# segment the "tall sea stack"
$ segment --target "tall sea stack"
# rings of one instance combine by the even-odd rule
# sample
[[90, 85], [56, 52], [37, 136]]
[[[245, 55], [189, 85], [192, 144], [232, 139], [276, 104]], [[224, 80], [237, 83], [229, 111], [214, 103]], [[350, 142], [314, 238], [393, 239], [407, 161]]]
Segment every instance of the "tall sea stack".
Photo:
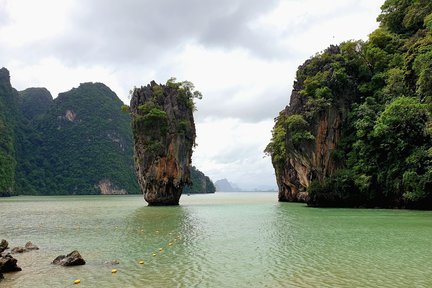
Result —
[[191, 184], [190, 175], [191, 156], [196, 136], [193, 114], [194, 106], [193, 98], [202, 96], [198, 91], [193, 91], [193, 84], [187, 81], [178, 83], [173, 79], [169, 79], [165, 86], [152, 81], [149, 85], [134, 89], [130, 104], [130, 109], [133, 119], [134, 153], [135, 169], [139, 184], [145, 199], [150, 205], [178, 205], [184, 186]]

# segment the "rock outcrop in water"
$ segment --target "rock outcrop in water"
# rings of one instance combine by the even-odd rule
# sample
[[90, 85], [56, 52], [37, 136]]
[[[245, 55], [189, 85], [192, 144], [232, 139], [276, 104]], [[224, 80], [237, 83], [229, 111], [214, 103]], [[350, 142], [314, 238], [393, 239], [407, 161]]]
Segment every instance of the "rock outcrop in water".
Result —
[[72, 266], [85, 265], [86, 263], [78, 251], [75, 250], [70, 253], [66, 255], [61, 255], [55, 258], [52, 263], [53, 264], [64, 266]]
[[[292, 134], [284, 135], [284, 140], [285, 159], [278, 159], [276, 154], [272, 161], [275, 168], [277, 182], [279, 189], [279, 201], [304, 202], [309, 200], [309, 196], [306, 190], [309, 186], [312, 180], [322, 181], [334, 173], [338, 166], [338, 162], [331, 156], [341, 136], [343, 120], [346, 118], [347, 108], [351, 104], [350, 100], [356, 97], [349, 91], [345, 91], [346, 95], [351, 96], [341, 100], [336, 104], [328, 107], [315, 115], [308, 111], [307, 98], [298, 92], [305, 88], [301, 78], [295, 84], [290, 99], [290, 105], [280, 112], [279, 119], [280, 122], [289, 122], [290, 128], [293, 128]], [[306, 61], [304, 65], [298, 68], [301, 72], [311, 61]], [[330, 54], [333, 48], [337, 54], [338, 48], [334, 47], [328, 50]]]
[[28, 252], [32, 250], [39, 250], [39, 247], [35, 245], [30, 241], [28, 241], [23, 248], [23, 246], [18, 246], [11, 249], [11, 253], [13, 254], [17, 253], [21, 253]]
[[190, 170], [192, 151], [195, 141], [196, 134], [193, 116], [194, 104], [193, 97], [200, 98], [201, 94], [197, 91], [193, 91], [194, 87], [190, 82], [177, 83], [171, 78], [164, 86], [153, 81], [149, 85], [134, 89], [130, 104], [130, 111], [133, 117], [134, 155], [135, 166], [137, 178], [145, 199], [150, 205], [178, 205], [181, 194], [184, 186], [190, 184]]
[[3, 238], [0, 242], [0, 254], [7, 249], [8, 249], [8, 245], [9, 245], [8, 241], [4, 239]]
[[17, 272], [23, 270], [18, 266], [17, 265], [17, 259], [13, 258], [10, 254], [6, 254], [6, 255], [0, 257], [0, 273]]
[[432, 45], [432, 1], [395, 1], [387, 0], [382, 7], [382, 12], [378, 19], [381, 23], [379, 28], [370, 34], [368, 41], [348, 41], [336, 46], [332, 45], [322, 52], [309, 59], [298, 69], [289, 105], [278, 116], [272, 132], [274, 136], [265, 151], [271, 155], [279, 189], [279, 201], [305, 201], [311, 206], [354, 207], [392, 207], [432, 209]]

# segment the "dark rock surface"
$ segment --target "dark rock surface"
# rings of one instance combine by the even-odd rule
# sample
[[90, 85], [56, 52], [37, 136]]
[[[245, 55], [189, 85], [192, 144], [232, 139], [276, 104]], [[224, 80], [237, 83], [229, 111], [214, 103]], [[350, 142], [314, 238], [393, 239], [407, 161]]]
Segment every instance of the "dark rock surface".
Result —
[[190, 184], [190, 170], [192, 151], [196, 135], [193, 114], [194, 106], [192, 89], [183, 86], [183, 83], [167, 82], [167, 85], [158, 85], [153, 81], [148, 85], [135, 89], [131, 98], [130, 109], [133, 119], [134, 149], [134, 157], [136, 173], [140, 187], [143, 192], [145, 200], [151, 205], [178, 205], [184, 186]]
[[22, 253], [26, 252], [26, 249], [25, 248], [21, 246], [17, 246], [17, 247], [12, 248], [11, 253], [14, 254], [18, 253]]
[[8, 248], [8, 244], [9, 245], [7, 240], [3, 239], [2, 239], [0, 243], [0, 253], [1, 253]]
[[0, 273], [15, 272], [23, 270], [21, 268], [17, 266], [17, 259], [13, 258], [10, 254], [6, 254], [6, 255], [0, 257]]
[[34, 250], [39, 250], [39, 247], [35, 245], [30, 241], [25, 244], [25, 248], [27, 251]]
[[33, 250], [39, 250], [39, 248], [30, 241], [28, 241], [25, 245], [24, 247], [20, 246], [19, 246], [12, 248], [11, 253], [13, 254], [18, 253], [22, 253], [27, 252]]
[[66, 255], [61, 255], [55, 258], [52, 263], [53, 264], [64, 266], [72, 266], [83, 265], [86, 263], [78, 251], [75, 250], [73, 251], [65, 256]]
[[[308, 109], [308, 97], [298, 92], [305, 88], [303, 79], [298, 79], [294, 83], [293, 89], [290, 98], [290, 105], [280, 112], [279, 117], [287, 118], [293, 115], [301, 115], [309, 119], [308, 130], [315, 139], [304, 143], [299, 147], [293, 147], [285, 139], [286, 153], [286, 157], [284, 163], [279, 163], [272, 158], [273, 165], [275, 169], [276, 178], [279, 190], [278, 201], [299, 202], [308, 202], [310, 198], [306, 190], [309, 186], [312, 180], [316, 179], [321, 182], [326, 178], [333, 174], [340, 166], [332, 156], [332, 154], [340, 140], [342, 131], [342, 125], [347, 116], [348, 110], [356, 96], [350, 89], [350, 87], [345, 87], [341, 94], [345, 96], [340, 98], [337, 102], [322, 111], [311, 116], [306, 116], [311, 113]], [[304, 64], [299, 67], [297, 71], [306, 71], [311, 60], [307, 60]], [[339, 48], [334, 45], [327, 49], [328, 53], [339, 53]]]

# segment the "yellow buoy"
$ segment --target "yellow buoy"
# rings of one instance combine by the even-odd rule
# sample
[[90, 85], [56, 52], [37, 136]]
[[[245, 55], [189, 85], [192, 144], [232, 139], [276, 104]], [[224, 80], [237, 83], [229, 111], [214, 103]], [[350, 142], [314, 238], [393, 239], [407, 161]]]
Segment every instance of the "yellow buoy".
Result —
[[159, 251], [162, 252], [163, 250], [163, 248], [159, 248]]
[[80, 279], [76, 279], [75, 281], [74, 279], [74, 284], [79, 284], [80, 283]]
[[144, 261], [139, 261], [139, 264], [144, 264]]
[[112, 269], [111, 273], [112, 272], [113, 273], [117, 273], [117, 269]]
[[152, 255], [153, 257], [157, 255], [156, 253], [152, 253]]
[[172, 246], [173, 243], [169, 242], [171, 243], [168, 243], [168, 246]]

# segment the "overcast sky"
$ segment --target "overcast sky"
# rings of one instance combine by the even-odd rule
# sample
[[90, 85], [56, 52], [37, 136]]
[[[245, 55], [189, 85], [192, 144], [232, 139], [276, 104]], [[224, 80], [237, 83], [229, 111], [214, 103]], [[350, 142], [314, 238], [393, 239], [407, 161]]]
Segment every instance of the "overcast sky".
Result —
[[19, 90], [31, 87], [47, 87], [55, 98], [59, 92], [67, 91], [83, 82], [102, 82], [109, 86], [125, 103], [129, 104], [128, 92], [132, 87], [145, 85], [152, 80], [163, 83], [173, 75], [179, 80], [191, 80], [204, 97], [197, 104], [198, 110], [195, 114], [198, 146], [194, 152], [193, 164], [214, 180], [226, 178], [244, 188], [249, 189], [264, 185], [276, 187], [274, 172], [269, 157], [264, 158], [263, 151], [270, 138], [274, 118], [288, 103], [297, 67], [310, 57], [330, 45], [353, 39], [364, 39], [378, 26], [376, 22], [383, 0], [129, 0], [0, 0], [0, 65], [10, 69], [12, 85]]

